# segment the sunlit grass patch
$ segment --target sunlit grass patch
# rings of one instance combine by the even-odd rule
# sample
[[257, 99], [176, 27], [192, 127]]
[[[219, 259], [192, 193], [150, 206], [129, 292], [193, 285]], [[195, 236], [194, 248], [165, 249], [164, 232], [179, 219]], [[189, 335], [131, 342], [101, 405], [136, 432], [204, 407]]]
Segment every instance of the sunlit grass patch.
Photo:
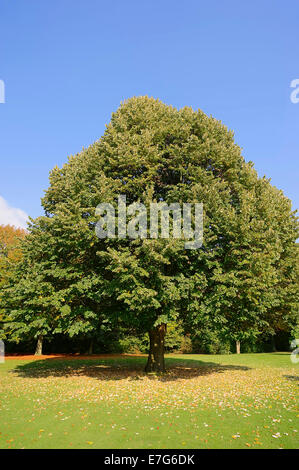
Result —
[[251, 354], [223, 356], [185, 355], [170, 355], [166, 360], [168, 372], [163, 375], [147, 375], [143, 372], [146, 357], [127, 357], [75, 359], [13, 360], [0, 365], [0, 448], [7, 448], [294, 448], [298, 447], [299, 416], [298, 403], [298, 366], [291, 363], [288, 353], [271, 354]]

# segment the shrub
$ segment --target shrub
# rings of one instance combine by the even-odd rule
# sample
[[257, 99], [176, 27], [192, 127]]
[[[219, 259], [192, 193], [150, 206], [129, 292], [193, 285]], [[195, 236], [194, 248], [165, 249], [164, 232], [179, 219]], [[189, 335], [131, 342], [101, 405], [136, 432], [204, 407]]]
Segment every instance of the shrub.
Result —
[[180, 352], [184, 354], [192, 353], [193, 352], [193, 348], [192, 341], [189, 335], [185, 335], [182, 340], [180, 348]]

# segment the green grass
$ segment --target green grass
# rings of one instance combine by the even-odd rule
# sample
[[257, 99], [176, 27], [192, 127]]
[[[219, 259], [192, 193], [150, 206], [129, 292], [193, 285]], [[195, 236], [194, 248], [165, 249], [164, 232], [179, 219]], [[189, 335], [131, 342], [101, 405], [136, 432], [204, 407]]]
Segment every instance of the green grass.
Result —
[[168, 373], [162, 376], [144, 375], [143, 370], [146, 357], [126, 357], [82, 359], [9, 360], [0, 365], [0, 448], [141, 448], [150, 449], [173, 448], [298, 448], [299, 436], [299, 415], [298, 406], [299, 364], [293, 364], [288, 353], [269, 354], [215, 355], [171, 355], [167, 357]]

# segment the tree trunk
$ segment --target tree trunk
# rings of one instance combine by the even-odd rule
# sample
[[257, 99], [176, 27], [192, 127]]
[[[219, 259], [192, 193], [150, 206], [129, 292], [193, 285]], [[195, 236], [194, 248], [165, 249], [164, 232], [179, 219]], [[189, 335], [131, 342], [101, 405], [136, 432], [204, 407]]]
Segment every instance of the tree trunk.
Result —
[[165, 372], [164, 347], [166, 331], [166, 324], [162, 324], [149, 331], [150, 349], [147, 363], [145, 369], [146, 372]]
[[94, 342], [93, 337], [90, 342], [89, 347], [87, 353], [88, 355], [92, 355], [93, 353], [93, 340]]
[[35, 355], [42, 355], [43, 338], [43, 336], [41, 335], [39, 335], [37, 341], [36, 349], [35, 351]]
[[240, 354], [240, 342], [238, 339], [236, 342], [236, 353], [239, 354]]

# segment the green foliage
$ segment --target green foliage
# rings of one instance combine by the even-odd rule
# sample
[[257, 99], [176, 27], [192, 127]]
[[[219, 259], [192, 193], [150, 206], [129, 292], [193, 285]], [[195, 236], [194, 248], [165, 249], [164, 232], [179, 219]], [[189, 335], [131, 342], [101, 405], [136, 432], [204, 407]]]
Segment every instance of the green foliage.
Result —
[[[113, 347], [114, 352], [133, 353], [148, 353], [149, 349], [149, 339], [148, 334], [137, 336], [126, 334], [126, 330], [118, 334], [122, 336]], [[186, 350], [188, 341], [184, 335], [183, 329], [180, 325], [175, 322], [170, 322], [167, 327], [167, 332], [165, 338], [165, 352], [177, 352], [182, 351], [182, 346], [185, 345]], [[189, 350], [184, 352], [191, 352], [190, 347]]]
[[174, 322], [170, 322], [167, 326], [167, 331], [165, 339], [165, 350], [168, 352], [176, 352], [181, 351], [182, 345], [184, 341], [184, 332], [182, 327], [180, 323]]
[[[273, 334], [277, 331], [289, 329], [298, 322], [298, 253], [294, 246], [298, 235], [298, 219], [292, 211], [290, 201], [264, 178], [259, 178], [251, 163], [245, 162], [231, 132], [220, 121], [187, 107], [180, 110], [149, 97], [138, 97], [124, 102], [112, 117], [102, 138], [80, 153], [71, 157], [62, 168], [54, 168], [50, 176], [50, 185], [42, 201], [46, 215], [33, 220], [23, 247], [24, 259], [18, 265], [8, 287], [3, 291], [3, 304], [10, 317], [7, 330], [13, 340], [56, 334], [89, 338], [96, 337], [105, 322], [113, 329], [126, 328], [142, 338], [149, 330], [163, 323], [168, 324], [169, 332], [166, 341], [167, 350], [175, 350], [189, 341], [171, 326], [174, 322], [183, 326], [185, 331], [200, 331], [204, 334], [191, 342], [209, 352], [228, 351], [228, 342], [254, 340], [262, 333]], [[186, 250], [182, 239], [98, 239], [94, 231], [97, 220], [95, 209], [99, 203], [108, 202], [117, 207], [117, 196], [124, 193], [128, 202], [139, 201], [148, 208], [150, 203], [158, 201], [173, 202], [204, 203], [204, 244], [200, 250]], [[129, 347], [129, 340], [120, 338], [124, 348]]]
[[194, 352], [193, 350], [193, 346], [192, 341], [190, 337], [190, 336], [187, 335], [183, 337], [180, 345], [180, 349], [179, 351], [184, 354], [186, 354]]
[[126, 353], [134, 354], [135, 353], [148, 353], [149, 343], [148, 339], [144, 334], [144, 338], [139, 338], [135, 336], [126, 336], [120, 339], [114, 347], [115, 352]]

